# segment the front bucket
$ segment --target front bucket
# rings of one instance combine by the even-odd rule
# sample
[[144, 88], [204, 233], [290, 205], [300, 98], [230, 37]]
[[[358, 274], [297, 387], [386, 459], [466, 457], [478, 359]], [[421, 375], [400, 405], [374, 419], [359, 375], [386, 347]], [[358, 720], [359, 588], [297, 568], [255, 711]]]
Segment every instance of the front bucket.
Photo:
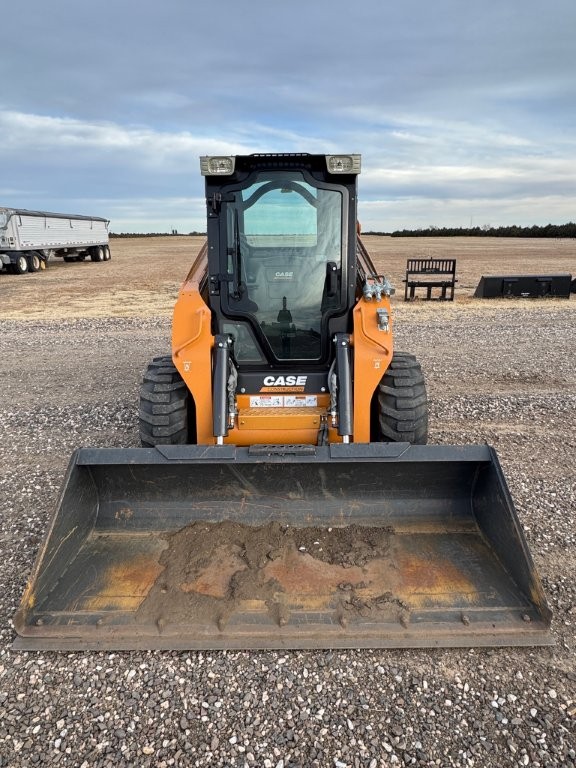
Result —
[[494, 450], [487, 446], [410, 446], [406, 444], [341, 444], [329, 446], [259, 446], [247, 449], [230, 446], [170, 446], [154, 449], [81, 449], [72, 457], [59, 502], [14, 622], [18, 635], [14, 646], [24, 649], [194, 649], [485, 646], [551, 644], [549, 609]]

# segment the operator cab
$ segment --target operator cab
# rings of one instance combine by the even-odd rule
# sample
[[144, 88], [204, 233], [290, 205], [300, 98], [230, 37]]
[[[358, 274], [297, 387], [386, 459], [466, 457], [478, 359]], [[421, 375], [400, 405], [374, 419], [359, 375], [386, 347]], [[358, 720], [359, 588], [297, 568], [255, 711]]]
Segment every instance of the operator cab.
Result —
[[326, 369], [333, 357], [332, 335], [336, 332], [349, 332], [349, 309], [354, 304], [356, 228], [356, 179], [360, 169], [359, 155], [333, 156], [319, 155], [269, 154], [261, 155], [201, 158], [202, 171], [206, 178], [208, 218], [210, 304], [216, 316], [217, 332], [233, 338], [233, 357], [240, 369], [249, 370], [252, 366], [285, 369], [294, 365]]

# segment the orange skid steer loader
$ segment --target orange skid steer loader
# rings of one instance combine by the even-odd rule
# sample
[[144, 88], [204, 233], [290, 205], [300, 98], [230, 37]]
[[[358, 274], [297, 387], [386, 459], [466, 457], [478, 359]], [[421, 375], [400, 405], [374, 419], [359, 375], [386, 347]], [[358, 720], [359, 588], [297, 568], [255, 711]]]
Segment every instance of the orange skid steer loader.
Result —
[[394, 350], [389, 281], [375, 269], [357, 234], [356, 220], [359, 155], [261, 154], [200, 159], [206, 186], [208, 239], [180, 290], [174, 313], [171, 355], [153, 360], [140, 387], [140, 449], [80, 449], [73, 455], [58, 503], [15, 621], [17, 647], [31, 649], [137, 649], [391, 647], [549, 644], [550, 612], [494, 450], [488, 446], [426, 446], [428, 413], [425, 380], [415, 356]]

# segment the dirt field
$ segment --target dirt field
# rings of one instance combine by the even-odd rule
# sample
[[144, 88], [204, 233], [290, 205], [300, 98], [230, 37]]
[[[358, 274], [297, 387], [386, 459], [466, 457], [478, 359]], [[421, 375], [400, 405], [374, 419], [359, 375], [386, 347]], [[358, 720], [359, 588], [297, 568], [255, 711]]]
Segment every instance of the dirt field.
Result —
[[[91, 317], [147, 317], [171, 313], [178, 289], [201, 246], [203, 237], [174, 237], [131, 239], [120, 238], [111, 240], [113, 258], [110, 262], [93, 264], [90, 260], [77, 264], [67, 264], [59, 259], [52, 259], [44, 273], [20, 276], [0, 275], [0, 319], [44, 319]], [[487, 274], [576, 273], [576, 243], [572, 240], [472, 238], [398, 238], [366, 236], [363, 240], [378, 269], [383, 271], [397, 288], [396, 302], [402, 301], [406, 259], [411, 258], [457, 258], [457, 281], [456, 298], [459, 309], [470, 300], [481, 276]], [[477, 311], [482, 304], [488, 312], [493, 304], [474, 300], [472, 304]], [[522, 305], [522, 312], [537, 308], [533, 302]], [[415, 311], [422, 312], [421, 306]]]
[[[553, 614], [554, 648], [396, 651], [168, 653], [18, 653], [10, 649], [14, 634], [11, 621], [52, 512], [71, 452], [78, 446], [138, 446], [138, 388], [146, 364], [153, 356], [169, 352], [171, 312], [177, 291], [201, 245], [201, 238], [113, 239], [111, 262], [50, 263], [46, 272], [21, 276], [0, 274], [0, 381], [0, 678], [0, 768], [32, 766], [228, 766], [375, 768], [392, 765], [455, 766], [576, 766], [576, 363], [576, 295], [569, 300], [476, 300], [471, 297], [482, 274], [576, 272], [576, 240], [420, 239], [363, 238], [377, 265], [396, 284], [395, 313], [396, 347], [417, 354], [426, 376], [430, 402], [430, 442], [449, 444], [488, 443], [496, 447]], [[403, 277], [407, 257], [456, 257], [458, 284], [455, 302], [403, 302]]]

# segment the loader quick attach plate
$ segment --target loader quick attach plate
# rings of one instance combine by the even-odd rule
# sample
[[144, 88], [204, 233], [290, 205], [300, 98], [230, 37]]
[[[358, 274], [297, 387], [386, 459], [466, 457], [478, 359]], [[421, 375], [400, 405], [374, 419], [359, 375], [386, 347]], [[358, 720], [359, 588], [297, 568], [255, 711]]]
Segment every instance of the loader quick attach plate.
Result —
[[551, 644], [550, 613], [494, 450], [487, 446], [410, 446], [406, 444], [352, 444], [321, 447], [274, 446], [249, 449], [230, 446], [169, 446], [159, 449], [81, 449], [72, 458], [57, 507], [15, 621], [18, 649], [207, 649], [480, 646]]

